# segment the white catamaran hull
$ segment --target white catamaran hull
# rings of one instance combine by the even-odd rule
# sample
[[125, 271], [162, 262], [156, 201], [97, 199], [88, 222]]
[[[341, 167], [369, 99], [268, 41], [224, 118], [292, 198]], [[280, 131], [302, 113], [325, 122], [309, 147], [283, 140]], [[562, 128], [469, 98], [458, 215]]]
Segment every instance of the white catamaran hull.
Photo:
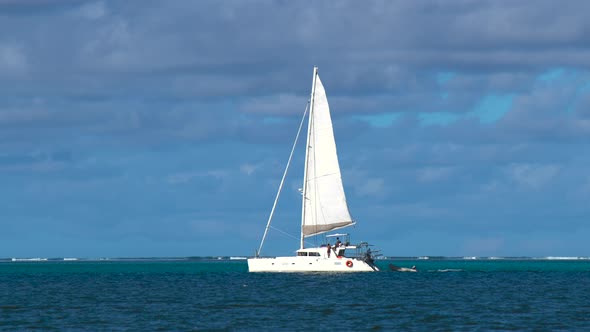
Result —
[[372, 266], [365, 262], [359, 259], [343, 257], [342, 258], [304, 257], [294, 256], [292, 257], [260, 258], [254, 258], [248, 259], [248, 264], [249, 272], [369, 272], [380, 271], [376, 266]]

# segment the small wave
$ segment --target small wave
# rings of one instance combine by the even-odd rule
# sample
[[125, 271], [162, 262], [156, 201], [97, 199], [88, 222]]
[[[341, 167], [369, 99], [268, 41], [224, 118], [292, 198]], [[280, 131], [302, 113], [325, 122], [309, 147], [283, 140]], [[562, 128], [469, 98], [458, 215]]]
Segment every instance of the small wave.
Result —
[[435, 272], [461, 272], [465, 270], [460, 269], [439, 269], [434, 271]]
[[33, 262], [46, 261], [49, 259], [45, 258], [12, 258], [12, 261], [15, 262]]
[[540, 259], [555, 260], [572, 260], [585, 259], [584, 257], [570, 256], [548, 256]]
[[233, 256], [228, 258], [231, 260], [245, 260], [248, 258], [246, 257], [237, 257]]
[[466, 256], [462, 258], [465, 260], [474, 260], [478, 259], [478, 257], [472, 256]]

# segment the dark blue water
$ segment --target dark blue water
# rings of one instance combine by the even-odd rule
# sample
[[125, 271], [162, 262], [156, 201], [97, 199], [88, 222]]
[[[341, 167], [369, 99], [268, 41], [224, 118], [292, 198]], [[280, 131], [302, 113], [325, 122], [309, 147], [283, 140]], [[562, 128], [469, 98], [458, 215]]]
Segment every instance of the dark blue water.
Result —
[[[19, 263], [0, 262], [0, 330], [73, 330], [143, 331], [152, 330], [174, 331], [201, 330], [424, 330], [460, 331], [515, 330], [590, 330], [590, 261], [419, 261], [393, 262], [401, 266], [418, 265], [419, 273], [390, 272], [345, 274], [248, 274], [246, 261], [51, 262]], [[381, 261], [379, 265], [384, 269], [389, 262]]]

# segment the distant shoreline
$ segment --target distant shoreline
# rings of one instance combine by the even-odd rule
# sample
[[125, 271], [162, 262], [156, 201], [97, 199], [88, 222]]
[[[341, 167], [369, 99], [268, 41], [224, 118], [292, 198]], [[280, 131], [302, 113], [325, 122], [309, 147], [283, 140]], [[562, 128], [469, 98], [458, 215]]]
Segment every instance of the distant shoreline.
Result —
[[[0, 258], [0, 262], [93, 262], [123, 262], [127, 261], [131, 262], [138, 261], [243, 261], [252, 257], [240, 256], [192, 256], [188, 257], [104, 257], [94, 258], [72, 257], [55, 257], [51, 258], [35, 257], [18, 257]], [[474, 260], [480, 261], [499, 260], [570, 260], [574, 261], [583, 260], [590, 260], [590, 256], [545, 256], [539, 257], [517, 256], [506, 256], [508, 257], [498, 256], [481, 257], [473, 256], [463, 256], [459, 257], [451, 256], [383, 256], [378, 260], [418, 260], [441, 261]]]

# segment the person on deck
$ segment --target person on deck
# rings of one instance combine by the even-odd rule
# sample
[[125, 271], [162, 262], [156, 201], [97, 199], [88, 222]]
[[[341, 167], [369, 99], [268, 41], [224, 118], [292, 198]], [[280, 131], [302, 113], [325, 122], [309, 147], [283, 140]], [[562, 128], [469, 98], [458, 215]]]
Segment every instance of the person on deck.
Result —
[[338, 248], [341, 244], [341, 242], [337, 236], [336, 244], [335, 242], [335, 248]]
[[327, 245], [327, 254], [328, 258], [330, 258], [331, 250], [331, 246], [329, 242]]

